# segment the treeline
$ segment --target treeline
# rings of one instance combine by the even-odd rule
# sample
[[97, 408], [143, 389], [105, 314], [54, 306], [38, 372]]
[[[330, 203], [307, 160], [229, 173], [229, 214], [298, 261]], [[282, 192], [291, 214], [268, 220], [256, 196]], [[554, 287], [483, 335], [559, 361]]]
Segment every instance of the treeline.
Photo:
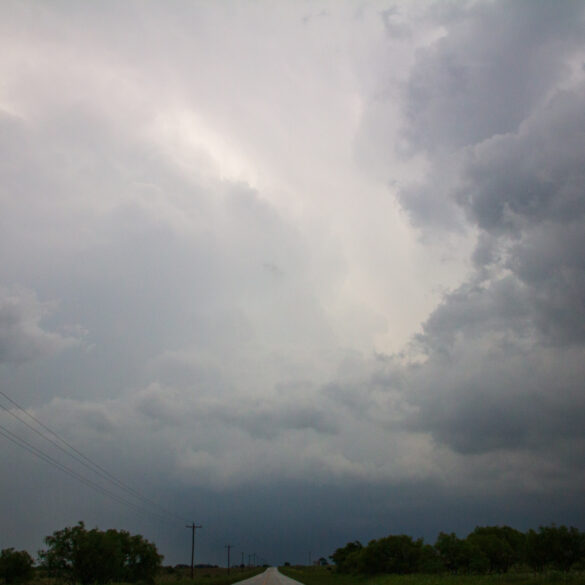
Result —
[[406, 535], [392, 535], [369, 542], [367, 546], [363, 546], [359, 541], [351, 542], [335, 551], [331, 557], [338, 572], [351, 574], [412, 573], [504, 573], [515, 567], [523, 567], [539, 572], [550, 569], [562, 571], [585, 570], [585, 533], [573, 527], [550, 525], [523, 533], [507, 526], [494, 526], [478, 527], [465, 538], [459, 538], [453, 533], [440, 533], [434, 545], [425, 544], [423, 539], [415, 539]]
[[[140, 535], [132, 535], [128, 532], [111, 529], [104, 531], [96, 529], [87, 530], [82, 521], [75, 526], [64, 528], [45, 538], [46, 550], [39, 551], [40, 569], [49, 577], [55, 578], [59, 583], [88, 585], [93, 584], [104, 584], [112, 582], [141, 583], [153, 583], [156, 575], [160, 569], [163, 557], [159, 555], [155, 545]], [[7, 584], [28, 582], [32, 577], [34, 561], [27, 551], [16, 551], [11, 548], [0, 551], [0, 580]]]

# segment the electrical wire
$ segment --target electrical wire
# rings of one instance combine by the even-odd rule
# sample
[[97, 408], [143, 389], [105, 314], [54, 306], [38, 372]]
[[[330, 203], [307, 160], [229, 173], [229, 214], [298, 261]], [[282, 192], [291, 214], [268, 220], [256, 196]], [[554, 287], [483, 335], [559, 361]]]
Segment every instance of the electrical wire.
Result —
[[[63, 464], [29, 442], [19, 437], [2, 425], [0, 423], [0, 434], [16, 445], [26, 450], [40, 459], [74, 478], [78, 481], [102, 494], [111, 498], [119, 503], [129, 506], [140, 513], [144, 513], [144, 508], [90, 480]], [[162, 520], [166, 522], [171, 522], [168, 518], [152, 510], [146, 510], [150, 513], [157, 516]]]
[[[39, 421], [32, 415], [20, 407], [17, 407], [64, 443], [73, 451], [69, 451], [57, 442], [34, 427], [13, 411], [0, 404], [0, 408], [19, 421], [38, 435], [53, 445], [62, 452], [71, 457], [76, 461], [103, 479], [109, 482], [125, 492], [129, 495], [143, 502], [142, 503], [154, 506], [165, 514], [183, 522], [183, 519], [154, 501], [127, 485], [76, 449]], [[0, 390], [0, 394], [5, 395]]]
[[[0, 395], [58, 440], [61, 445], [41, 431], [34, 427], [13, 411], [0, 404], [1, 408], [45, 440], [106, 481], [110, 483], [141, 502], [143, 507], [153, 506], [160, 511], [148, 510], [153, 514], [168, 521], [168, 517], [184, 522], [183, 518], [165, 508], [126, 484], [81, 452], [7, 395], [0, 390]], [[137, 504], [119, 495], [114, 493], [71, 469], [19, 437], [2, 426], [5, 432], [1, 434], [10, 440], [48, 463], [57, 467], [80, 481], [104, 494], [114, 498], [120, 503], [128, 504], [136, 509], [141, 509]]]

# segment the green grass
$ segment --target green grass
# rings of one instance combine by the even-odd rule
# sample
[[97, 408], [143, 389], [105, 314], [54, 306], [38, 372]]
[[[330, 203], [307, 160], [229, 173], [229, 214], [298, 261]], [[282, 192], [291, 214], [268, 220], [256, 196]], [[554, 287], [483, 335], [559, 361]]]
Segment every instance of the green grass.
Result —
[[556, 583], [560, 585], [585, 585], [585, 573], [564, 573], [554, 572], [535, 574], [530, 572], [486, 575], [427, 575], [423, 574], [403, 575], [380, 575], [372, 576], [339, 574], [326, 567], [282, 567], [278, 569], [284, 574], [306, 585], [552, 585]]
[[190, 579], [189, 572], [177, 573], [168, 575], [162, 574], [155, 580], [155, 585], [229, 585], [249, 578], [265, 571], [266, 569], [262, 567], [240, 569], [233, 567], [228, 575], [227, 569], [217, 568], [199, 568], [195, 570], [194, 579]]
[[[230, 585], [266, 571], [263, 567], [241, 569], [233, 567], [228, 575], [227, 569], [213, 567], [215, 568], [196, 568], [194, 574], [194, 579], [190, 580], [190, 569], [185, 569], [175, 570], [172, 572], [162, 570], [155, 580], [154, 585]], [[26, 585], [60, 585], [58, 581], [41, 575], [37, 573]], [[109, 585], [129, 585], [122, 583], [112, 583]]]

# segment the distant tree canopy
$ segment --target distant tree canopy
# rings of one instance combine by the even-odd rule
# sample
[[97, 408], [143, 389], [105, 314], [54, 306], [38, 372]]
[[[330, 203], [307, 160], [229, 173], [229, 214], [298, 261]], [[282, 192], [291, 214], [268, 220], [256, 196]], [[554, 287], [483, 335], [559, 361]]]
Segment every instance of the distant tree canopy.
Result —
[[33, 560], [29, 553], [25, 551], [15, 551], [14, 548], [7, 548], [0, 551], [0, 577], [6, 584], [19, 583], [27, 581], [31, 578], [33, 570]]
[[127, 532], [114, 530], [101, 531], [97, 529], [87, 530], [82, 521], [75, 526], [62, 529], [45, 538], [45, 544], [49, 547], [39, 553], [43, 567], [47, 569], [51, 575], [66, 583], [79, 583], [83, 585], [108, 583], [112, 581], [135, 582], [153, 582], [155, 576], [160, 569], [163, 557], [157, 553], [156, 546], [139, 535], [131, 535]]
[[569, 527], [552, 525], [547, 527], [540, 527], [538, 531], [530, 530], [526, 536], [526, 549], [527, 561], [535, 570], [542, 570], [549, 566], [559, 570], [566, 571], [579, 564], [584, 565], [580, 568], [585, 568], [585, 534], [574, 527]]
[[345, 547], [337, 549], [330, 557], [335, 564], [339, 572], [348, 573], [358, 573], [358, 559], [364, 546], [358, 541], [348, 543]]
[[403, 574], [415, 572], [418, 568], [420, 559], [422, 555], [423, 541], [419, 539], [415, 541], [409, 536], [403, 535], [392, 535], [372, 541], [361, 551], [357, 560], [358, 573], [394, 573]]
[[585, 534], [576, 528], [552, 525], [523, 533], [507, 526], [494, 526], [478, 527], [463, 540], [454, 534], [440, 533], [434, 545], [424, 544], [422, 539], [414, 540], [408, 535], [391, 535], [371, 542], [365, 547], [358, 541], [351, 542], [335, 551], [330, 557], [335, 564], [338, 572], [351, 574], [406, 573], [436, 573], [440, 572], [463, 573], [506, 573], [512, 566], [523, 565], [537, 571], [548, 569], [567, 571], [573, 568], [585, 569]]

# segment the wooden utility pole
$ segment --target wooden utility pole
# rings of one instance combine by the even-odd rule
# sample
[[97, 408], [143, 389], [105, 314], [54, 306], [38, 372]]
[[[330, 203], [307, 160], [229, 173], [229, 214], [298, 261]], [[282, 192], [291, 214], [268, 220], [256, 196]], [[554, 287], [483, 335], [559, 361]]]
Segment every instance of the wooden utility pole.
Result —
[[203, 526], [199, 525], [196, 525], [193, 521], [191, 525], [186, 525], [186, 528], [191, 528], [192, 530], [192, 540], [191, 563], [191, 580], [195, 579], [194, 578], [194, 560], [195, 538], [195, 532], [197, 528], [201, 528]]
[[232, 547], [232, 545], [228, 545], [224, 545], [227, 550], [228, 557], [227, 562], [228, 576], [230, 573], [230, 551]]

